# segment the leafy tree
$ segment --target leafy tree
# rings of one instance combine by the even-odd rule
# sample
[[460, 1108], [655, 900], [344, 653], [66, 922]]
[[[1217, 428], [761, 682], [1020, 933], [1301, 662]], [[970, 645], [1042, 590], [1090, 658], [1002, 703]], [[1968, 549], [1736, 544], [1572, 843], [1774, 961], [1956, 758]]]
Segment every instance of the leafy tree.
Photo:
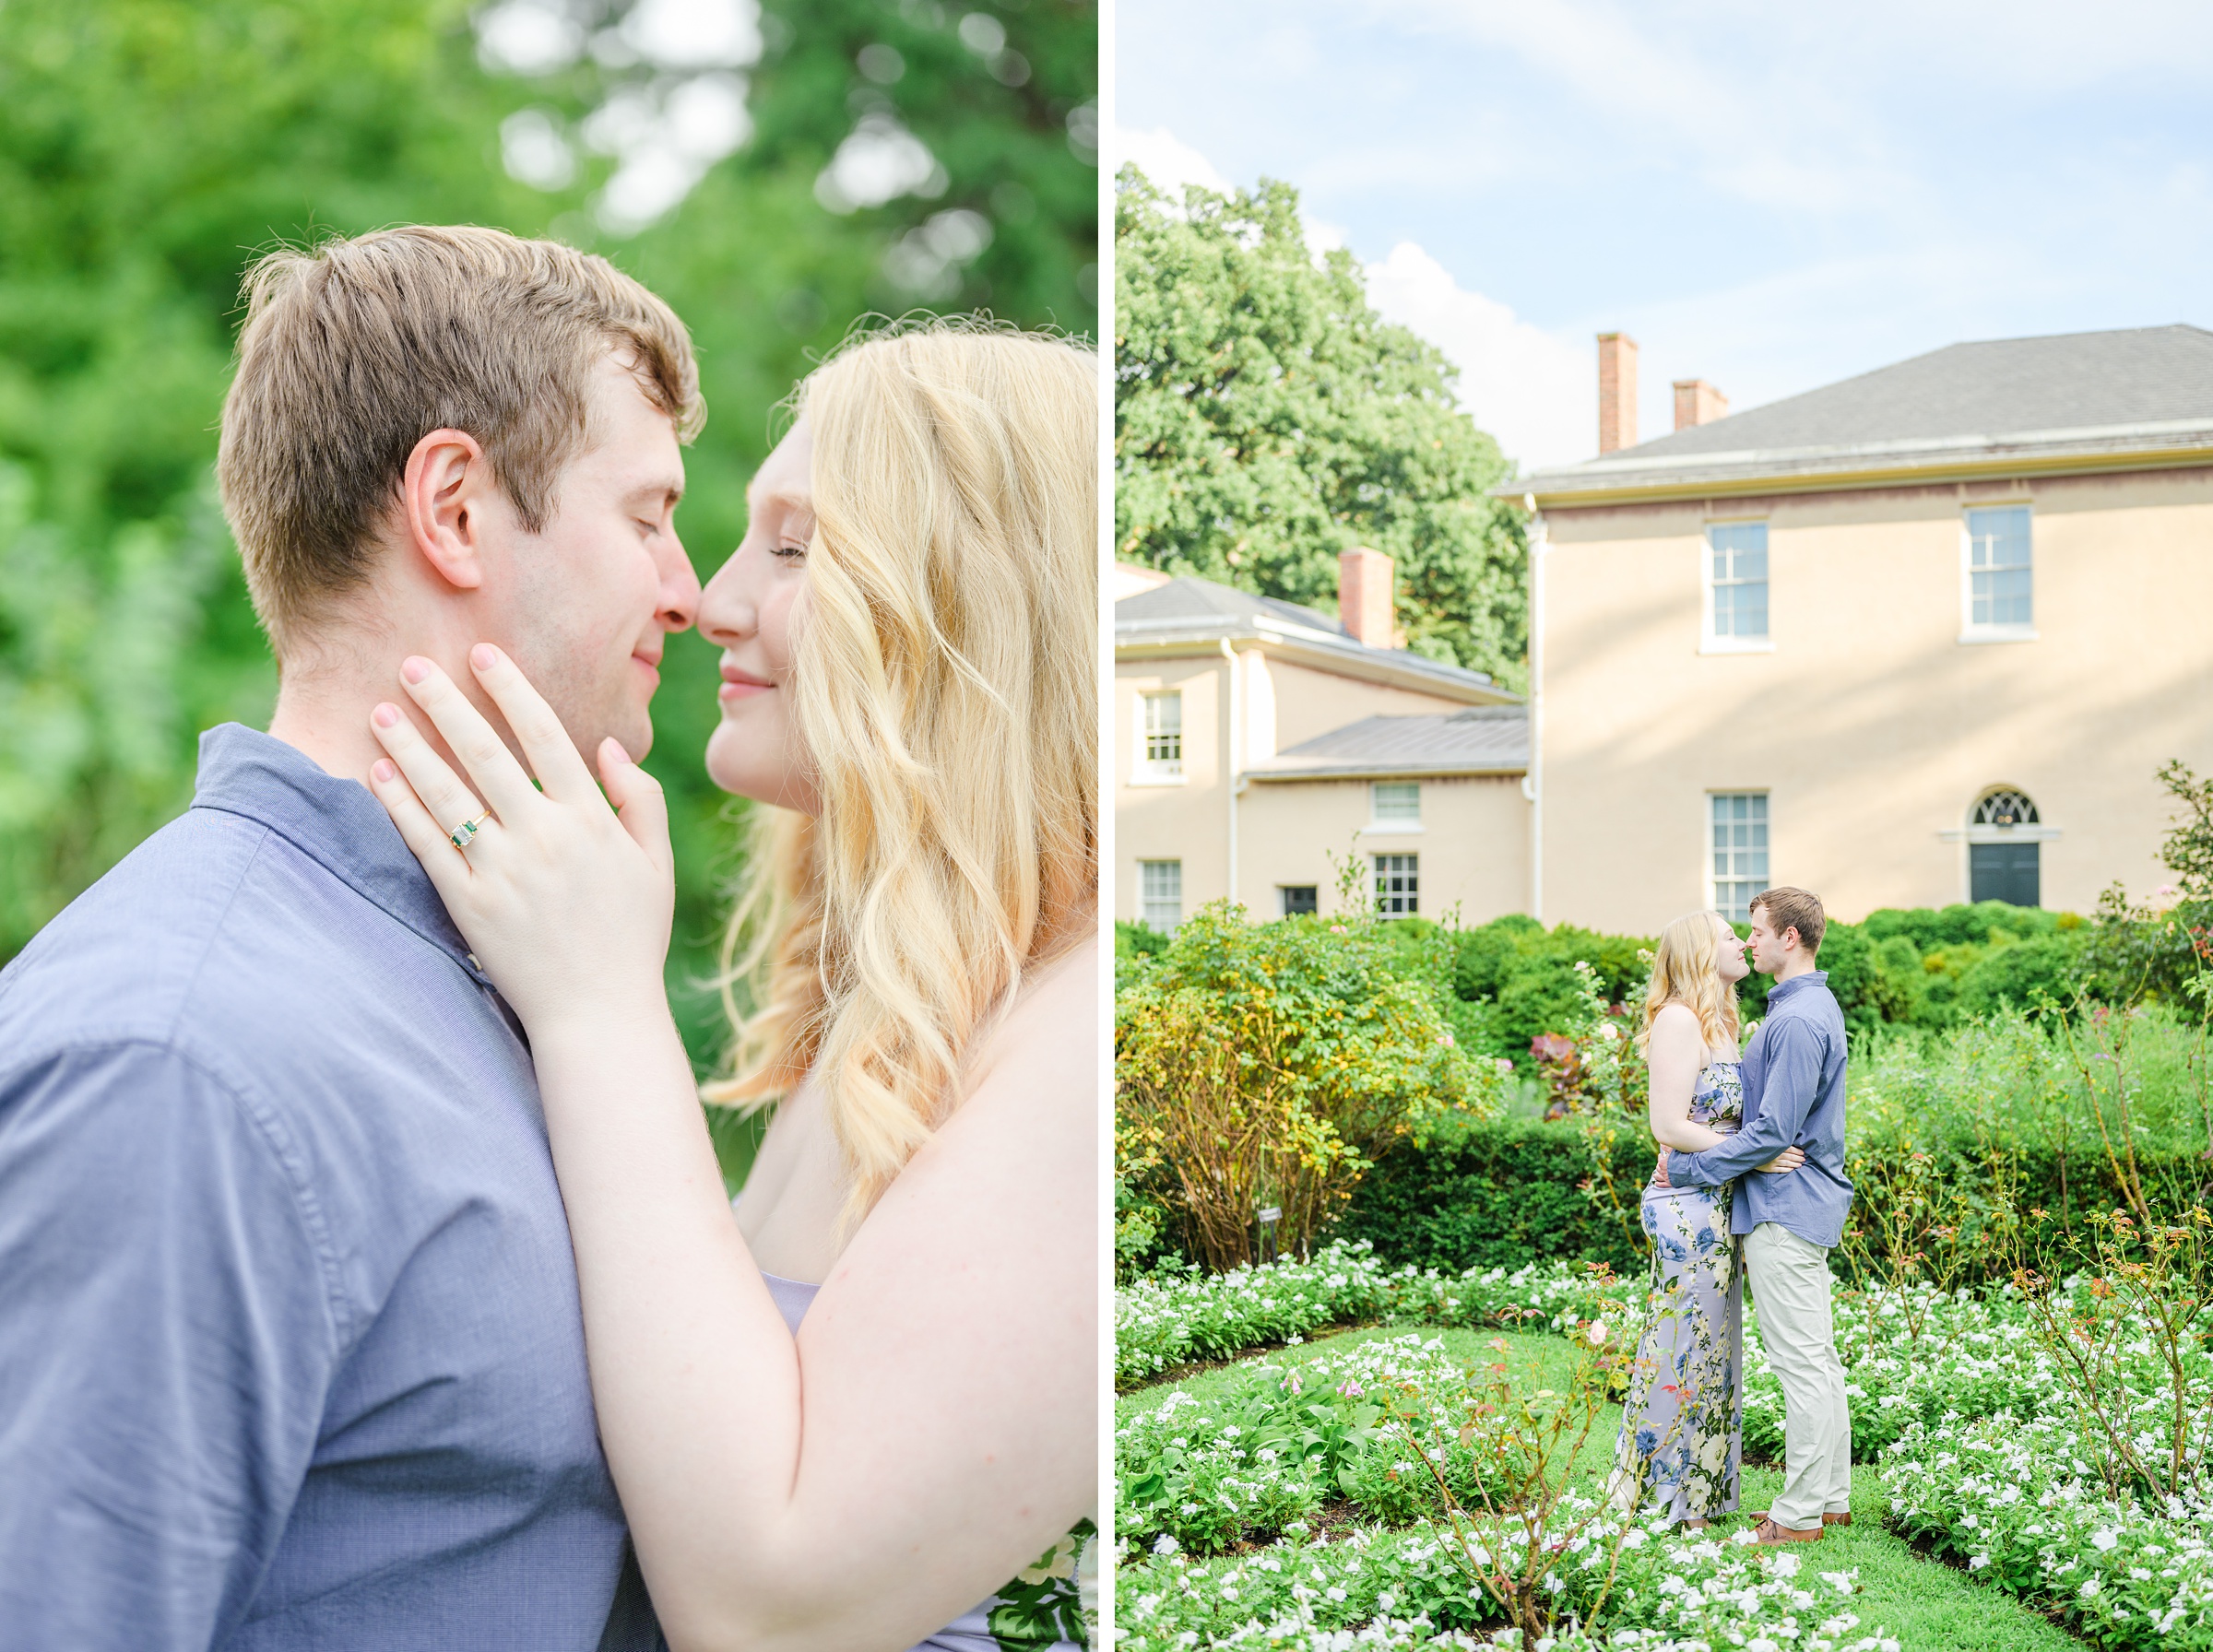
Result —
[[1303, 233], [1295, 190], [1275, 181], [1225, 196], [1190, 186], [1175, 205], [1130, 166], [1117, 178], [1116, 522], [1118, 557], [1333, 610], [1341, 550], [1365, 544], [1395, 558], [1408, 646], [1518, 686], [1525, 680], [1525, 548], [1518, 513], [1485, 491], [1509, 472], [1495, 442], [1454, 405], [1454, 371], [1438, 349], [1370, 309], [1356, 263], [1341, 248], [1316, 258]]
[[[712, 417], [687, 460], [691, 489], [678, 525], [704, 576], [743, 530], [742, 486], [776, 432], [770, 409], [858, 315], [987, 305], [1013, 321], [1083, 333], [1096, 325], [1095, 7], [1091, 0], [968, 0], [957, 14], [932, 0], [765, 0], [755, 41], [716, 63], [662, 62], [639, 44], [646, 0], [508, 0], [475, 10], [456, 0], [7, 0], [0, 7], [0, 962], [77, 893], [189, 801], [196, 730], [229, 718], [266, 726], [276, 683], [214, 497], [211, 471], [243, 269], [259, 248], [406, 221], [484, 222], [602, 251], [666, 296], [692, 326]], [[650, 765], [669, 790], [680, 882], [671, 985], [696, 1060], [717, 1053], [720, 1015], [704, 990], [736, 844], [730, 803], [705, 781], [700, 756], [716, 718], [715, 650], [687, 635], [668, 652]], [[674, 132], [689, 166], [654, 212], [618, 212], [617, 174]], [[856, 141], [906, 159], [855, 195], [827, 184]], [[526, 63], [493, 36], [519, 18], [559, 46]], [[682, 118], [687, 87], [710, 115], [705, 149]]]

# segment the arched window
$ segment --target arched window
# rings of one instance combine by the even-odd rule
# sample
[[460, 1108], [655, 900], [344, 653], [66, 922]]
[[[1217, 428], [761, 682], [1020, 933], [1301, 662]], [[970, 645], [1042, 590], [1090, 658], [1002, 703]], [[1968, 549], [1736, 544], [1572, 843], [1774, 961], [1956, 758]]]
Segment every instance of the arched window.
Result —
[[2035, 804], [2025, 793], [2014, 788], [1998, 788], [1987, 793], [1977, 805], [1971, 822], [1979, 826], [2008, 827], [2038, 824], [2039, 818]]
[[1971, 901], [1988, 900], [2031, 907], [2041, 904], [2041, 844], [2035, 836], [2014, 836], [2020, 829], [2039, 825], [2040, 818], [2034, 801], [2019, 789], [1999, 786], [1982, 796], [1970, 816], [1970, 867]]

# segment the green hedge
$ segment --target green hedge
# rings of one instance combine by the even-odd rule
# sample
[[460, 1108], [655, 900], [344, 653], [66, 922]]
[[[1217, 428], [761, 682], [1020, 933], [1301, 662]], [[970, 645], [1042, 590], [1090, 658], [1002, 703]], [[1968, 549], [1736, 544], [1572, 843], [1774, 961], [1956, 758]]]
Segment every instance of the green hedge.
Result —
[[[1404, 1143], [1384, 1157], [1362, 1182], [1331, 1236], [1368, 1240], [1387, 1261], [1455, 1271], [1559, 1257], [1604, 1261], [1635, 1278], [1646, 1268], [1644, 1245], [1630, 1241], [1615, 1212], [1582, 1190], [1593, 1165], [1581, 1128], [1574, 1123], [1506, 1118], [1453, 1123], [1418, 1145]], [[2020, 1179], [2019, 1208], [2047, 1212], [2030, 1243], [2050, 1245], [2067, 1228], [2080, 1234], [2085, 1215], [2116, 1209], [2120, 1192], [2094, 1137], [2069, 1144], [2029, 1143], [2013, 1149], [2013, 1168]], [[2166, 1145], [2140, 1151], [2140, 1164], [2156, 1202], [2171, 1210], [2213, 1199], [2213, 1162], [2201, 1147]], [[1609, 1167], [1621, 1200], [1632, 1210], [1656, 1153], [1640, 1120], [1625, 1118], [1613, 1144]], [[1990, 1185], [1988, 1165], [1972, 1141], [1938, 1139], [1929, 1145], [1945, 1184], [1973, 1188]]]
[[[1462, 1271], [1471, 1267], [1520, 1266], [1533, 1259], [1590, 1259], [1640, 1272], [1645, 1259], [1627, 1240], [1617, 1218], [1581, 1190], [1592, 1171], [1591, 1156], [1578, 1126], [1523, 1118], [1502, 1118], [1486, 1121], [1458, 1121], [1434, 1133], [1422, 1145], [1402, 1144], [1383, 1158], [1361, 1183], [1334, 1233], [1346, 1238], [1368, 1240], [1389, 1261]], [[1639, 1121], [1629, 1120], [1616, 1135], [1611, 1159], [1612, 1173], [1626, 1202], [1651, 1174], [1655, 1151]]]

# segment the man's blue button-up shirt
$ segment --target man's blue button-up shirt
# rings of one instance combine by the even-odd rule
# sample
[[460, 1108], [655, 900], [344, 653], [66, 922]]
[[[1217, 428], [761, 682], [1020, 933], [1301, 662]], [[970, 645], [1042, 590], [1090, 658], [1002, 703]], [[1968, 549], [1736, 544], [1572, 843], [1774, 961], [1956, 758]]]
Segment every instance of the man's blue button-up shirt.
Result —
[[573, 1257], [527, 1046], [379, 803], [273, 738], [230, 724], [203, 736], [195, 801], [50, 924], [0, 976], [0, 1644], [78, 1652], [317, 1647], [333, 1652], [589, 1652], [657, 1644], [595, 1427]]
[[[1747, 1233], [1760, 1221], [1772, 1221], [1813, 1244], [1832, 1248], [1840, 1243], [1854, 1189], [1845, 1175], [1845, 1110], [1848, 1037], [1839, 1004], [1827, 985], [1827, 972], [1812, 971], [1774, 985], [1767, 995], [1768, 1014], [1745, 1052], [1742, 1068], [1745, 1115], [1737, 1135], [1700, 1153], [1668, 1152], [1667, 1168], [1670, 1185], [1711, 1186], [1736, 1181], [1731, 1221], [1733, 1233]], [[1803, 1149], [1806, 1162], [1794, 1172], [1746, 1174], [1793, 1144]]]

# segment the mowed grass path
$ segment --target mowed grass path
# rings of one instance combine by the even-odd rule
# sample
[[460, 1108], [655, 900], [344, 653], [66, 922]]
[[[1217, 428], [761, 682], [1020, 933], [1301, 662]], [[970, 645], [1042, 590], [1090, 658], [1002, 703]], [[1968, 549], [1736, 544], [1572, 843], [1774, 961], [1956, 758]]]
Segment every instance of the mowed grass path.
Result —
[[[1852, 1602], [1866, 1634], [1879, 1627], [1900, 1641], [1905, 1652], [2078, 1652], [2087, 1644], [1994, 1588], [1976, 1585], [1952, 1566], [1924, 1558], [1881, 1525], [1886, 1498], [1874, 1464], [1852, 1468], [1852, 1527], [1828, 1528], [1820, 1542], [1793, 1550], [1824, 1571], [1858, 1569], [1861, 1590]], [[1240, 1383], [1244, 1367], [1261, 1360], [1278, 1365], [1297, 1363], [1325, 1351], [1340, 1352], [1361, 1342], [1412, 1333], [1442, 1339], [1449, 1351], [1470, 1363], [1487, 1363], [1497, 1356], [1489, 1345], [1501, 1336], [1509, 1347], [1506, 1361], [1516, 1378], [1533, 1387], [1568, 1387], [1576, 1356], [1559, 1335], [1411, 1327], [1373, 1328], [1324, 1338], [1123, 1395], [1117, 1400], [1117, 1424], [1154, 1409], [1178, 1389], [1204, 1399]], [[1578, 1489], [1594, 1495], [1611, 1457], [1619, 1410], [1611, 1408], [1596, 1423], [1577, 1465], [1588, 1482]], [[1741, 1475], [1742, 1511], [1764, 1509], [1783, 1481], [1781, 1469], [1746, 1467]], [[1741, 1518], [1717, 1521], [1713, 1535], [1722, 1538], [1750, 1523]]]

